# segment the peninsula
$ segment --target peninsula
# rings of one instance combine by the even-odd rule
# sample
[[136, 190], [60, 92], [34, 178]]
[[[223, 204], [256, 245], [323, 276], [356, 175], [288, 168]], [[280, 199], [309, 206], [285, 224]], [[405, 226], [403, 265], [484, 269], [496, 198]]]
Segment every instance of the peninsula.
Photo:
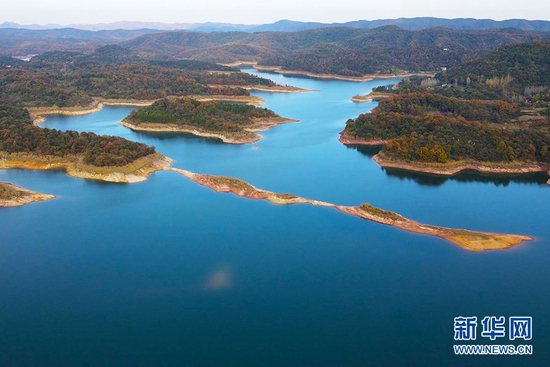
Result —
[[432, 78], [410, 78], [399, 83], [396, 91], [381, 101], [372, 112], [347, 121], [345, 129], [341, 134], [340, 141], [345, 144], [381, 145], [381, 152], [374, 158], [381, 166], [446, 175], [451, 175], [467, 168], [485, 173], [506, 174], [519, 174], [535, 172], [550, 172], [550, 68], [550, 42], [535, 43], [506, 46], [479, 60], [459, 65], [444, 71]]
[[136, 109], [126, 118], [119, 123], [133, 130], [159, 132], [182, 132], [204, 137], [221, 139], [225, 143], [240, 144], [253, 143], [263, 138], [254, 132], [266, 130], [283, 123], [296, 122], [296, 120], [282, 118], [270, 110], [248, 105], [210, 101], [201, 102], [190, 98], [166, 98], [158, 101], [149, 106]]
[[0, 182], [0, 207], [12, 207], [25, 205], [33, 202], [49, 200], [54, 198], [55, 196], [52, 195], [42, 194], [29, 190], [23, 188], [10, 183]]
[[511, 234], [501, 234], [485, 232], [480, 232], [421, 224], [393, 212], [384, 210], [365, 203], [358, 206], [341, 206], [326, 202], [303, 198], [287, 193], [277, 193], [257, 188], [241, 180], [228, 177], [199, 174], [176, 168], [170, 168], [171, 171], [176, 172], [192, 180], [217, 192], [226, 192], [253, 199], [266, 200], [278, 205], [301, 204], [308, 204], [333, 208], [342, 212], [381, 224], [390, 225], [400, 229], [415, 233], [434, 236], [444, 239], [466, 250], [479, 252], [489, 250], [507, 249], [534, 239], [528, 236]]
[[170, 166], [171, 160], [156, 152], [154, 148], [118, 137], [102, 136], [92, 133], [78, 133], [74, 131], [68, 131], [64, 132], [51, 129], [43, 129], [33, 125], [29, 112], [23, 108], [5, 105], [0, 105], [0, 134], [3, 138], [0, 142], [0, 169], [15, 168], [44, 170], [49, 169], [65, 169], [70, 176], [116, 182], [124, 182], [128, 183], [142, 181], [151, 173]]
[[172, 160], [159, 153], [154, 153], [138, 158], [131, 162], [121, 166], [112, 165], [110, 166], [98, 166], [91, 164], [87, 164], [83, 155], [75, 154], [71, 154], [61, 157], [50, 155], [42, 155], [23, 153], [14, 153], [8, 154], [0, 151], [0, 169], [19, 169], [42, 170], [64, 169], [68, 175], [73, 177], [119, 183], [134, 183], [146, 180], [150, 174], [160, 170], [164, 170], [171, 165]]
[[364, 95], [356, 95], [351, 98], [352, 101], [355, 102], [359, 103], [363, 102], [382, 101], [380, 100], [386, 99], [392, 96], [393, 95], [392, 93], [382, 92], [377, 92], [373, 91], [369, 93]]

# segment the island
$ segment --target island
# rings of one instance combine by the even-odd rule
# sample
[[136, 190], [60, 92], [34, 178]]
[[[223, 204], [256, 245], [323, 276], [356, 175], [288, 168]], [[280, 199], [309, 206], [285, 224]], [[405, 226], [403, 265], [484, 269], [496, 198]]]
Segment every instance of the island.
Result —
[[459, 65], [441, 72], [433, 78], [411, 78], [405, 80], [371, 112], [347, 121], [346, 126], [340, 137], [342, 143], [352, 145], [381, 145], [381, 151], [373, 159], [382, 166], [451, 176], [465, 169], [497, 174], [519, 174], [535, 172], [550, 172], [550, 68], [550, 42], [534, 42], [503, 47], [481, 59]]
[[12, 184], [4, 182], [0, 182], [0, 207], [12, 207], [25, 205], [33, 202], [49, 200], [54, 198], [54, 195], [50, 195], [38, 193]]
[[262, 131], [281, 124], [298, 121], [281, 117], [272, 111], [264, 108], [248, 105], [215, 101], [200, 101], [189, 98], [166, 98], [155, 102], [150, 106], [138, 108], [130, 113], [131, 114], [119, 123], [135, 131], [166, 132], [177, 132], [188, 133], [198, 136], [221, 139], [224, 143], [243, 144], [256, 142], [262, 138], [256, 131]]
[[257, 188], [242, 180], [230, 177], [199, 174], [176, 168], [170, 168], [171, 171], [176, 172], [190, 179], [199, 184], [218, 192], [232, 193], [242, 197], [260, 200], [267, 200], [277, 205], [306, 204], [333, 208], [342, 212], [381, 224], [390, 225], [400, 229], [415, 233], [434, 236], [444, 239], [466, 250], [479, 252], [489, 250], [507, 249], [528, 241], [532, 241], [534, 238], [524, 235], [489, 233], [435, 226], [423, 224], [406, 218], [394, 212], [384, 210], [365, 203], [358, 206], [341, 206], [326, 202], [303, 198], [287, 193], [277, 193]]

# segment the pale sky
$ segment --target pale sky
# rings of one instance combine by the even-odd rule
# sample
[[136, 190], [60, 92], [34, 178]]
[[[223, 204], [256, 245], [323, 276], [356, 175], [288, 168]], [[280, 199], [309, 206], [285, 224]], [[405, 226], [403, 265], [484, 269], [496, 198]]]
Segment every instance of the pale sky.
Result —
[[196, 0], [192, 1], [180, 0], [94, 0], [90, 1], [66, 0], [4, 0], [0, 14], [0, 22], [8, 21], [24, 24], [38, 24], [55, 23], [64, 25], [76, 23], [98, 23], [120, 21], [155, 21], [171, 23], [189, 23], [218, 22], [248, 24], [257, 24], [270, 23], [282, 19], [331, 23], [364, 19], [368, 20], [407, 17], [429, 16], [445, 18], [486, 18], [498, 20], [511, 19], [550, 20], [550, 0], [531, 0], [524, 2], [508, 0], [435, 0], [411, 1], [399, 0], [395, 1], [371, 0], [270, 0]]

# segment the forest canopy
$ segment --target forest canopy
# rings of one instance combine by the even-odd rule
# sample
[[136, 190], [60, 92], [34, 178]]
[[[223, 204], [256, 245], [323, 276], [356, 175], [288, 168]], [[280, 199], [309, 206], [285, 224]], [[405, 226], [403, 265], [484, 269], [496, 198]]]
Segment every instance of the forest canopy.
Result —
[[208, 131], [239, 132], [244, 128], [253, 124], [255, 119], [279, 117], [273, 111], [263, 108], [242, 104], [212, 101], [202, 102], [192, 99], [186, 98], [180, 99], [174, 98], [158, 100], [151, 105], [134, 110], [127, 118], [126, 120], [137, 126], [142, 123], [149, 123], [170, 124], [200, 127]]
[[364, 114], [347, 122], [343, 137], [356, 140], [375, 141], [386, 141], [383, 151], [387, 156], [400, 160], [445, 163], [449, 161], [468, 160], [487, 162], [529, 162], [550, 163], [550, 52], [550, 43], [537, 42], [528, 44], [506, 46], [475, 62], [470, 62], [454, 67], [431, 78], [419, 78], [403, 81], [393, 96], [382, 102], [369, 114]]
[[82, 156], [84, 163], [100, 167], [107, 166], [123, 166], [137, 159], [154, 153], [155, 149], [144, 144], [133, 142], [119, 137], [101, 136], [94, 133], [69, 131], [64, 132], [53, 129], [40, 128], [32, 124], [28, 111], [22, 108], [3, 104], [0, 108], [0, 151], [7, 153], [20, 153], [64, 158], [73, 155]]

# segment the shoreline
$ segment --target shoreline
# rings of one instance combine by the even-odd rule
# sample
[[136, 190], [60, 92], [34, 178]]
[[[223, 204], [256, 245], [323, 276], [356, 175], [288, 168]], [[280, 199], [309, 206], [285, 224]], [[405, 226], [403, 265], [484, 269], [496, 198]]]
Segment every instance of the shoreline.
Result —
[[0, 208], [5, 207], [16, 207], [26, 205], [35, 202], [50, 200], [56, 197], [54, 195], [46, 194], [39, 193], [13, 184], [8, 182], [0, 182], [0, 187], [4, 186], [3, 187], [18, 194], [19, 195], [8, 199], [0, 199]]
[[185, 133], [200, 137], [220, 139], [223, 142], [229, 144], [252, 144], [264, 138], [261, 134], [255, 132], [264, 131], [282, 124], [299, 122], [299, 120], [290, 119], [281, 117], [266, 119], [261, 119], [249, 127], [243, 129], [243, 133], [230, 133], [207, 131], [194, 126], [186, 125], [151, 123], [140, 123], [138, 126], [125, 119], [117, 123], [134, 131], [147, 132], [158, 132]]
[[252, 62], [250, 61], [237, 61], [230, 63], [220, 63], [220, 65], [232, 67], [236, 67], [249, 66], [259, 71], [266, 72], [272, 72], [283, 75], [299, 76], [303, 76], [318, 79], [343, 80], [343, 81], [362, 82], [378, 79], [403, 78], [413, 76], [434, 76], [436, 73], [422, 72], [414, 73], [406, 72], [395, 74], [369, 74], [358, 77], [346, 76], [335, 74], [321, 74], [304, 71], [294, 70], [286, 70], [279, 66], [270, 66], [258, 65], [257, 61]]
[[[240, 88], [251, 91], [257, 91], [273, 93], [296, 93], [313, 92], [313, 90], [306, 89], [292, 86], [287, 86], [277, 85], [273, 86], [253, 85], [242, 86], [236, 85], [229, 85], [229, 87]], [[209, 85], [211, 87], [215, 87], [219, 85]]]
[[[26, 107], [27, 111], [30, 113], [33, 124], [38, 125], [42, 123], [47, 119], [43, 116], [52, 115], [75, 116], [90, 114], [101, 111], [106, 106], [129, 106], [142, 107], [151, 105], [158, 100], [127, 100], [105, 99], [95, 99], [90, 105], [84, 106], [62, 107], [53, 106], [51, 107]], [[229, 102], [244, 103], [252, 105], [263, 105], [264, 101], [261, 97], [253, 96], [247, 96], [203, 95], [189, 95], [191, 96], [173, 97], [166, 98], [190, 98], [198, 100], [202, 102], [207, 101], [214, 101]]]
[[180, 174], [203, 186], [207, 187], [217, 192], [230, 193], [243, 197], [259, 200], [266, 200], [278, 205], [307, 204], [332, 208], [347, 214], [378, 223], [395, 227], [409, 232], [439, 237], [466, 250], [477, 252], [491, 250], [499, 250], [508, 249], [527, 241], [534, 241], [532, 237], [523, 235], [509, 234], [502, 234], [487, 232], [481, 232], [428, 225], [411, 220], [396, 213], [383, 210], [367, 204], [362, 204], [358, 206], [341, 206], [326, 202], [308, 199], [285, 193], [277, 193], [257, 188], [242, 180], [228, 177], [193, 173], [194, 172], [176, 168], [168, 168], [167, 170]]
[[385, 157], [383, 153], [377, 153], [372, 159], [383, 168], [393, 168], [416, 172], [447, 176], [453, 176], [465, 170], [471, 170], [486, 174], [503, 175], [509, 175], [533, 173], [547, 173], [550, 177], [550, 167], [534, 163], [530, 164], [527, 163], [518, 165], [501, 163], [487, 163], [471, 161], [461, 161], [444, 164], [432, 163], [421, 163], [417, 164], [413, 162], [397, 161]]
[[377, 101], [384, 100], [382, 99], [387, 99], [394, 95], [395, 94], [383, 92], [370, 92], [370, 93], [363, 95], [356, 95], [351, 98], [351, 101], [358, 103]]
[[[411, 162], [394, 160], [385, 156], [383, 152], [379, 152], [372, 157], [373, 161], [383, 168], [391, 168], [414, 172], [424, 173], [445, 176], [453, 176], [465, 170], [471, 170], [486, 174], [503, 175], [518, 175], [532, 173], [545, 173], [550, 177], [550, 166], [543, 165], [536, 163], [506, 163], [488, 162], [466, 161], [452, 161], [448, 163], [439, 163]], [[354, 145], [373, 146], [383, 147], [387, 141], [383, 140], [369, 140], [346, 138], [342, 132], [338, 141], [345, 145]], [[547, 182], [550, 186], [550, 178]]]
[[172, 163], [172, 159], [168, 158], [157, 152], [147, 156], [139, 158], [133, 162], [125, 166], [115, 167], [96, 167], [82, 163], [80, 157], [76, 156], [61, 158], [51, 156], [41, 157], [28, 154], [8, 154], [0, 152], [0, 169], [18, 169], [41, 170], [50, 170], [61, 169], [65, 170], [68, 175], [72, 177], [118, 183], [136, 183], [146, 180], [150, 174], [158, 171], [167, 169]]
[[387, 140], [367, 140], [348, 138], [344, 136], [344, 132], [340, 132], [340, 137], [338, 140], [339, 142], [345, 145], [353, 145], [376, 146], [383, 147], [387, 142]]

